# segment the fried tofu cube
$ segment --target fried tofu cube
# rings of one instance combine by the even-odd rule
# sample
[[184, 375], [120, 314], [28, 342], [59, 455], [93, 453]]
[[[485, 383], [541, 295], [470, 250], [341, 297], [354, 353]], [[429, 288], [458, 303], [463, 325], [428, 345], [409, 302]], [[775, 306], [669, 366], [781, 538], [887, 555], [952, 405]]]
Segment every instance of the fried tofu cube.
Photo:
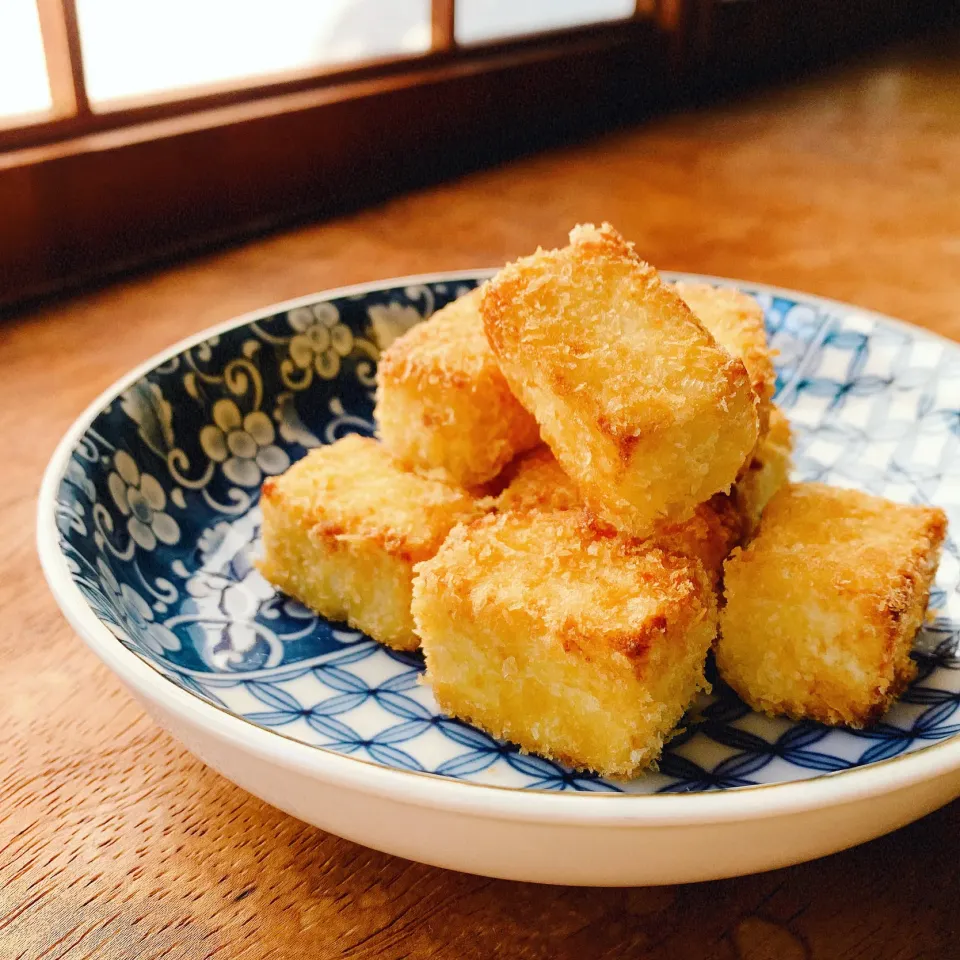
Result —
[[735, 289], [711, 286], [706, 284], [678, 282], [672, 287], [721, 346], [734, 357], [739, 357], [746, 367], [757, 402], [760, 438], [767, 432], [772, 402], [776, 384], [776, 374], [767, 341], [763, 310], [754, 298]]
[[909, 655], [914, 636], [922, 622], [946, 529], [946, 516], [937, 508], [901, 505], [856, 491], [812, 484], [788, 484], [775, 495], [765, 510], [756, 538], [741, 550], [735, 550], [724, 567], [726, 605], [721, 612], [716, 658], [720, 675], [753, 708], [769, 713], [859, 728], [877, 719], [916, 674]]
[[479, 309], [479, 288], [454, 301], [397, 339], [380, 358], [378, 369], [378, 390], [375, 414], [379, 435], [387, 450], [406, 467], [463, 487], [479, 486], [497, 475], [515, 455], [540, 443], [538, 424], [511, 393], [484, 335]]
[[698, 505], [691, 517], [683, 521], [658, 521], [646, 540], [662, 549], [684, 555], [701, 563], [711, 583], [715, 586], [719, 585], [725, 559], [742, 538], [743, 522], [735, 503], [729, 495], [721, 493]]
[[573, 230], [567, 248], [536, 253], [506, 266], [488, 283], [481, 304], [485, 332], [510, 387], [540, 424], [541, 434], [593, 513], [628, 533], [644, 534], [657, 519], [684, 520], [692, 515], [697, 504], [731, 487], [759, 436], [756, 403], [744, 363], [723, 350], [683, 302], [607, 223], [600, 228], [582, 225]]
[[442, 710], [530, 751], [569, 765], [614, 777], [631, 777], [658, 759], [664, 743], [698, 690], [705, 689], [704, 662], [716, 630], [716, 600], [699, 564], [616, 534], [597, 535], [577, 511], [498, 513], [455, 529], [434, 558], [419, 565], [414, 586], [413, 613], [426, 657], [426, 678]]
[[733, 492], [734, 500], [743, 519], [743, 533], [749, 537], [756, 530], [766, 505], [774, 495], [788, 480], [792, 464], [793, 436], [789, 420], [779, 407], [771, 405], [768, 432], [758, 442], [747, 468], [735, 486]]
[[343, 620], [377, 640], [401, 651], [419, 647], [410, 611], [413, 565], [433, 556], [453, 526], [481, 515], [485, 505], [463, 490], [401, 470], [376, 440], [352, 435], [310, 452], [281, 476], [264, 482], [262, 498], [264, 556], [258, 565], [265, 579], [328, 619]]
[[[642, 538], [654, 546], [701, 561], [712, 583], [718, 583], [725, 558], [742, 537], [743, 521], [739, 510], [731, 495], [717, 494], [708, 501], [698, 504], [692, 517], [680, 522], [656, 521], [650, 531]], [[509, 482], [496, 501], [497, 510], [560, 510], [583, 509], [583, 502], [574, 483], [564, 472], [548, 448], [541, 447], [519, 458], [508, 470]], [[598, 532], [604, 529], [604, 522], [590, 519]]]
[[583, 502], [576, 485], [564, 471], [548, 447], [542, 445], [516, 459], [504, 472], [503, 476], [507, 481], [506, 486], [496, 499], [496, 506], [499, 511], [516, 510], [569, 510], [583, 508]]

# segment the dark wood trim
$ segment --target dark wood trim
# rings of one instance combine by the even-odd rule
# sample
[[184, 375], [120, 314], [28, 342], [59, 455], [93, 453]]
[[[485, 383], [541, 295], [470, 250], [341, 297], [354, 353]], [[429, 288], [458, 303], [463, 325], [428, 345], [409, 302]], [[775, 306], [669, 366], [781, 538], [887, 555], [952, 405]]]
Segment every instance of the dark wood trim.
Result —
[[656, 0], [655, 17], [639, 12], [630, 20], [466, 49], [437, 49], [415, 60], [353, 66], [333, 73], [214, 93], [172, 103], [153, 103], [54, 121], [20, 149], [0, 154], [0, 306], [18, 303], [121, 271], [294, 222], [342, 212], [390, 195], [636, 117], [640, 112], [699, 96], [713, 97], [734, 86], [831, 59], [892, 32], [915, 32], [939, 10], [937, 0], [858, 0], [848, 8], [831, 0]]
[[801, 69], [838, 62], [883, 39], [913, 35], [933, 21], [956, 16], [956, 5], [932, 0], [746, 0], [660, 0], [665, 3], [680, 2], [688, 19], [685, 26], [688, 73], [707, 96], [763, 80], [789, 75]]
[[0, 156], [0, 207], [7, 223], [0, 233], [0, 304], [21, 301], [119, 271], [295, 221], [340, 212], [549, 143], [633, 117], [641, 106], [663, 100], [665, 79], [658, 31], [637, 21], [614, 41], [607, 35], [581, 39], [578, 45], [524, 47], [483, 61], [468, 60], [400, 74], [160, 120]]
[[456, 0], [432, 0], [432, 16], [431, 20], [432, 34], [432, 49], [437, 50], [451, 50], [456, 46], [455, 29], [455, 6]]
[[89, 106], [85, 86], [75, 0], [37, 0], [37, 7], [46, 64], [53, 104], [50, 119], [58, 119], [81, 117], [89, 114]]
[[563, 29], [534, 36], [517, 37], [470, 47], [437, 47], [425, 53], [406, 57], [394, 57], [228, 82], [144, 97], [128, 98], [97, 104], [96, 108], [80, 115], [57, 116], [9, 129], [0, 129], [0, 152], [55, 142], [166, 118], [176, 117], [229, 105], [258, 101], [289, 93], [329, 88], [354, 81], [394, 77], [414, 71], [444, 68], [452, 64], [485, 65], [495, 63], [501, 56], [532, 51], [546, 51], [555, 56], [576, 51], [584, 42], [615, 46], [647, 34], [647, 24], [632, 20]]
[[684, 9], [690, 5], [686, 0], [655, 0], [655, 17], [660, 27], [667, 31], [676, 31], [681, 25]]

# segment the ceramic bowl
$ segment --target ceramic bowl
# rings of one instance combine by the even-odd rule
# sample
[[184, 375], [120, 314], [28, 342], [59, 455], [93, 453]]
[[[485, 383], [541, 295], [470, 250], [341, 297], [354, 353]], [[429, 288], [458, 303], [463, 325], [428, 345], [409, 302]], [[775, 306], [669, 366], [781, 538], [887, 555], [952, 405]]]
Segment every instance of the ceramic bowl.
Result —
[[[323, 293], [267, 308], [191, 338], [131, 372], [85, 411], [60, 444], [45, 474], [39, 504], [38, 548], [51, 589], [74, 628], [161, 724], [207, 763], [241, 786], [285, 811], [346, 838], [411, 859], [497, 877], [568, 884], [634, 885], [702, 880], [773, 868], [849, 847], [911, 821], [960, 795], [960, 565], [955, 541], [946, 544], [927, 623], [915, 642], [918, 678], [879, 724], [860, 732], [758, 717], [720, 684], [694, 705], [656, 772], [623, 784], [571, 771], [440, 714], [420, 677], [421, 657], [389, 651], [343, 624], [327, 622], [269, 587], [252, 565], [259, 531], [258, 486], [314, 447], [351, 432], [371, 433], [377, 357], [390, 340], [490, 274], [476, 271], [387, 281]], [[864, 310], [802, 294], [713, 278], [682, 277], [736, 286], [760, 300], [777, 358], [777, 399], [796, 428], [795, 477], [857, 487], [901, 501], [939, 504], [960, 523], [960, 346]]]

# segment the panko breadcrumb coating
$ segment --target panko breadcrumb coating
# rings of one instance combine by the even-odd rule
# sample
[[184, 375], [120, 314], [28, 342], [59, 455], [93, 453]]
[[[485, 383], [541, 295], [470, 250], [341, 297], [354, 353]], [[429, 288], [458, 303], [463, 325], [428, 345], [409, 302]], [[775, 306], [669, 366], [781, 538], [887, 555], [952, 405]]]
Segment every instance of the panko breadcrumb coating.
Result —
[[576, 511], [538, 511], [496, 514], [455, 529], [433, 559], [418, 565], [412, 609], [426, 658], [426, 677], [442, 710], [545, 757], [608, 776], [631, 777], [658, 759], [664, 742], [698, 690], [705, 688], [703, 665], [716, 629], [716, 598], [699, 564], [612, 533], [598, 535]]
[[735, 289], [711, 286], [706, 284], [679, 282], [673, 285], [674, 289], [717, 341], [730, 355], [741, 358], [749, 375], [757, 403], [760, 437], [766, 434], [776, 382], [776, 374], [767, 341], [763, 310], [754, 298]]
[[583, 504], [576, 485], [563, 470], [548, 447], [541, 446], [515, 459], [502, 475], [507, 481], [505, 488], [496, 499], [496, 508], [501, 511], [516, 509], [568, 510], [581, 508]]
[[536, 422], [511, 393], [485, 338], [479, 311], [479, 288], [454, 301], [397, 339], [381, 357], [378, 368], [378, 393], [375, 414], [379, 435], [387, 450], [405, 466], [465, 487], [477, 486], [493, 478], [517, 454], [541, 442]]
[[859, 728], [877, 719], [913, 678], [917, 669], [909, 657], [913, 639], [923, 619], [946, 528], [946, 516], [937, 508], [901, 505], [856, 491], [812, 484], [787, 484], [767, 505], [755, 540], [732, 554], [724, 570], [726, 604], [721, 613], [716, 657], [719, 673], [752, 708], [769, 713]]
[[756, 530], [766, 505], [781, 486], [787, 482], [791, 468], [791, 457], [793, 446], [793, 436], [788, 418], [778, 406], [771, 405], [768, 432], [757, 444], [748, 466], [734, 488], [733, 497], [744, 522], [744, 533], [749, 536]]
[[744, 363], [725, 352], [683, 302], [607, 223], [600, 228], [580, 226], [571, 231], [569, 247], [536, 253], [506, 266], [488, 284], [480, 306], [487, 338], [514, 393], [539, 421], [541, 434], [593, 512], [626, 532], [644, 534], [657, 519], [683, 520], [692, 515], [697, 504], [730, 487], [759, 436], [756, 403]]
[[267, 580], [325, 617], [345, 621], [379, 641], [402, 651], [419, 646], [410, 611], [413, 564], [433, 556], [454, 524], [480, 516], [485, 506], [465, 491], [401, 470], [375, 440], [353, 435], [312, 451], [281, 476], [264, 482], [262, 496], [264, 557], [257, 565]]
[[[693, 516], [682, 522], [656, 521], [644, 539], [652, 545], [699, 560], [715, 585], [719, 580], [724, 560], [742, 537], [743, 521], [732, 496], [718, 493], [708, 501], [697, 505]], [[580, 509], [583, 505], [575, 484], [564, 472], [548, 448], [541, 447], [521, 457], [508, 469], [509, 483], [496, 500], [497, 510], [563, 510]], [[599, 532], [605, 527], [604, 522], [588, 519]]]

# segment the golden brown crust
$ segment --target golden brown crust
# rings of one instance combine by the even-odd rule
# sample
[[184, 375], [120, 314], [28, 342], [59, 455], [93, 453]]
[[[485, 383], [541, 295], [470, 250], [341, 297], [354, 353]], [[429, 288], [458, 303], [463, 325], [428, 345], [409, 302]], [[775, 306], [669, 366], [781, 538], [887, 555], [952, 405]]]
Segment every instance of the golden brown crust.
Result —
[[909, 655], [914, 635], [921, 624], [946, 527], [946, 517], [940, 509], [897, 504], [853, 490], [845, 490], [818, 484], [787, 484], [768, 503], [755, 538], [745, 548], [734, 551], [724, 568], [726, 604], [722, 614], [716, 661], [722, 676], [754, 708], [771, 713], [859, 727], [877, 719], [915, 674]]
[[732, 492], [734, 501], [742, 518], [744, 535], [751, 536], [756, 529], [767, 503], [788, 480], [792, 464], [793, 436], [789, 420], [780, 408], [772, 403], [769, 414], [769, 427], [767, 433], [759, 441], [746, 469], [736, 483]]
[[555, 509], [559, 510], [578, 509], [584, 505], [576, 485], [564, 471], [548, 447], [540, 446], [516, 459], [504, 472], [504, 477], [507, 481], [506, 487], [497, 498], [496, 507], [500, 512], [512, 509]]
[[[724, 560], [743, 535], [743, 521], [740, 511], [730, 495], [719, 494], [698, 505], [690, 518], [682, 522], [658, 521], [641, 540], [666, 550], [699, 560], [714, 583], [719, 580]], [[541, 447], [519, 458], [509, 469], [509, 482], [496, 501], [496, 510], [582, 510], [584, 505], [575, 484], [564, 472], [548, 448]], [[585, 520], [598, 536], [608, 535], [615, 529], [605, 521], [588, 515]]]
[[268, 482], [263, 489], [263, 497], [281, 507], [295, 507], [302, 512], [303, 523], [314, 537], [335, 542], [362, 540], [383, 550], [390, 555], [414, 563], [432, 556], [455, 524], [482, 513], [470, 492], [400, 469], [377, 441], [351, 434], [333, 444], [312, 450], [281, 477]]
[[697, 690], [704, 686], [703, 662], [716, 628], [716, 607], [713, 592], [698, 563], [606, 530], [599, 535], [578, 511], [515, 510], [457, 526], [433, 559], [417, 566], [412, 608], [427, 660], [427, 679], [443, 709], [540, 754], [612, 776], [629, 776], [656, 760], [663, 743]]
[[406, 467], [460, 486], [474, 487], [490, 480], [518, 453], [540, 442], [536, 422], [513, 396], [486, 341], [478, 308], [481, 292], [478, 288], [444, 307], [426, 321], [411, 328], [382, 355], [378, 367], [378, 391], [375, 417], [382, 442], [393, 456]]
[[710, 286], [706, 284], [677, 282], [673, 288], [724, 349], [743, 360], [756, 398], [761, 437], [766, 433], [776, 382], [776, 373], [767, 340], [763, 310], [754, 298], [732, 288]]
[[757, 438], [756, 404], [744, 364], [724, 351], [683, 302], [607, 223], [600, 228], [581, 226], [572, 231], [570, 245], [560, 250], [542, 251], [506, 266], [487, 286], [480, 306], [487, 338], [514, 393], [538, 419], [541, 434], [592, 510], [619, 528], [642, 535], [657, 518], [681, 520], [690, 516], [697, 504], [730, 487]]
[[433, 556], [454, 524], [479, 516], [490, 504], [473, 498], [469, 493], [401, 470], [376, 441], [352, 435], [310, 453], [280, 477], [266, 481], [262, 490], [264, 556], [258, 567], [269, 581], [329, 619], [342, 619], [378, 640], [399, 649], [415, 649], [419, 643], [409, 611], [414, 563]]
[[479, 315], [479, 306], [483, 288], [476, 288], [437, 311], [428, 319], [414, 326], [391, 344], [381, 356], [378, 365], [378, 379], [388, 381], [406, 381], [413, 378], [422, 388], [441, 382], [464, 388], [477, 377], [497, 375], [498, 368], [484, 337]]
[[[487, 515], [454, 528], [433, 561], [418, 564], [417, 575], [435, 579], [456, 595], [467, 583], [474, 589], [464, 597], [474, 618], [483, 614], [485, 606], [498, 604], [507, 591], [518, 595], [522, 584], [523, 607], [544, 632], [585, 638], [577, 652], [597, 654], [605, 647], [637, 653], [663, 628], [683, 629], [699, 614], [698, 604], [708, 603], [706, 582], [700, 565], [688, 558], [617, 533], [608, 527], [598, 530], [588, 517], [577, 511], [532, 511]], [[638, 589], [651, 596], [647, 603], [637, 601]]]
[[708, 501], [698, 504], [692, 517], [679, 523], [662, 521], [657, 524], [651, 539], [665, 549], [671, 550], [699, 560], [714, 583], [718, 584], [725, 559], [743, 537], [743, 520], [731, 497], [727, 494], [716, 494]]

